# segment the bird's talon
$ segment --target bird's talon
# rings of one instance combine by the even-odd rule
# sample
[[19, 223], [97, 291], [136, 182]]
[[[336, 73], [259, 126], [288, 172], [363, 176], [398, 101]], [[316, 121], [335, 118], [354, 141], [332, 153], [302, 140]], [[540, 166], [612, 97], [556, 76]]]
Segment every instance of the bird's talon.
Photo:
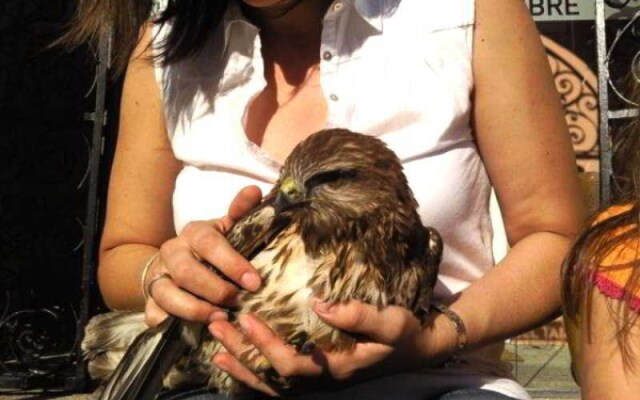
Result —
[[303, 331], [299, 331], [288, 340], [289, 345], [293, 346], [298, 352], [303, 352], [302, 349], [308, 342], [309, 336], [307, 332]]
[[315, 350], [316, 346], [315, 342], [311, 341], [307, 341], [300, 347], [299, 352], [304, 355], [308, 355], [312, 353]]
[[271, 364], [266, 358], [263, 357], [255, 364], [254, 371], [259, 374], [264, 373], [272, 369], [272, 365]]

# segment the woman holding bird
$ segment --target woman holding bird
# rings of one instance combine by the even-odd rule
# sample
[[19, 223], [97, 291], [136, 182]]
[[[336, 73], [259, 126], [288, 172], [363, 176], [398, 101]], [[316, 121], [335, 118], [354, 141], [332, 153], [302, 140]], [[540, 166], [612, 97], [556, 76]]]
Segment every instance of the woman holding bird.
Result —
[[[256, 347], [280, 376], [324, 384], [330, 398], [528, 399], [528, 395], [499, 360], [504, 340], [556, 317], [560, 306], [560, 264], [583, 220], [575, 163], [560, 104], [537, 32], [524, 3], [518, 0], [451, 0], [444, 2], [411, 0], [171, 0], [156, 21], [150, 21], [151, 1], [85, 0], [80, 3], [78, 22], [66, 39], [73, 44], [100, 34], [110, 21], [115, 41], [114, 67], [126, 71], [118, 142], [111, 176], [106, 221], [100, 251], [99, 284], [106, 303], [114, 309], [145, 309], [148, 324], [157, 325], [169, 314], [191, 321], [208, 322], [210, 331], [228, 350], [215, 356], [211, 362], [248, 386], [273, 397], [279, 393], [237, 359], [248, 343]], [[445, 247], [434, 297], [444, 305], [423, 323], [406, 309], [393, 306], [382, 308], [360, 302], [332, 303], [313, 298], [313, 310], [325, 323], [366, 338], [353, 351], [301, 353], [278, 337], [264, 322], [250, 314], [238, 316], [241, 332], [230, 323], [225, 309], [236, 306], [239, 290], [257, 291], [264, 283], [251, 264], [231, 247], [223, 235], [271, 189], [283, 162], [295, 146], [314, 132], [328, 128], [342, 128], [381, 138], [399, 158], [418, 204], [421, 220], [441, 232]], [[497, 193], [511, 249], [506, 258], [495, 264], [491, 250], [492, 229], [488, 211], [491, 186]], [[217, 274], [206, 268], [204, 262], [214, 265]]]

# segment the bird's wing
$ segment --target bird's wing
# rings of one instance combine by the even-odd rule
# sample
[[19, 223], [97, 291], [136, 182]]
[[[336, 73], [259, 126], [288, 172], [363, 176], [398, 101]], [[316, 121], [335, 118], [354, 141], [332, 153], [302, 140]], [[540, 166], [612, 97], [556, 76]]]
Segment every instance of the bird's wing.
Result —
[[420, 265], [418, 268], [423, 269], [422, 281], [418, 289], [418, 294], [410, 308], [418, 318], [424, 321], [429, 314], [433, 293], [433, 289], [436, 283], [440, 264], [444, 248], [442, 239], [438, 231], [432, 227], [425, 227], [426, 239], [426, 243], [424, 257], [421, 257]]
[[381, 307], [396, 305], [407, 308], [420, 317], [428, 309], [442, 253], [442, 240], [435, 229], [416, 225], [408, 250], [404, 242], [396, 243], [379, 241], [366, 244], [361, 241], [346, 242], [338, 244], [317, 267], [309, 284], [315, 295], [321, 297], [326, 301], [334, 303], [357, 300]]
[[[150, 400], [155, 398], [162, 386], [163, 378], [177, 361], [190, 349], [199, 345], [202, 333], [206, 327], [200, 323], [192, 323], [170, 316], [157, 327], [148, 329], [135, 339], [112, 375], [100, 397], [101, 400]], [[271, 205], [271, 200], [267, 198], [249, 214], [235, 225], [226, 237], [231, 245], [244, 257], [250, 259], [269, 243], [288, 223], [287, 218], [275, 218], [275, 213]]]
[[272, 199], [268, 198], [258, 206], [246, 217], [240, 220], [231, 230], [227, 235], [227, 240], [235, 250], [249, 261], [280, 233], [290, 222], [288, 218], [284, 216], [280, 216], [276, 217], [274, 208], [272, 206]]

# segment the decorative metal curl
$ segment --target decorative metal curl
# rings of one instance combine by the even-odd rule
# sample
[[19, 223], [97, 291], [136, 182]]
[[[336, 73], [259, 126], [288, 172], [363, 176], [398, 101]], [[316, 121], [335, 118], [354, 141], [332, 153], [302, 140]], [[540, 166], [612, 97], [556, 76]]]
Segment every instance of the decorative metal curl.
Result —
[[579, 158], [584, 157], [591, 158], [597, 154], [597, 147], [598, 107], [597, 92], [593, 84], [595, 76], [586, 65], [568, 50], [547, 38], [543, 38], [556, 87], [560, 96], [573, 146]]
[[[617, 47], [622, 37], [628, 33], [635, 37], [638, 37], [636, 32], [637, 26], [640, 21], [640, 11], [636, 11], [633, 16], [616, 35], [607, 53], [605, 60], [604, 67], [608, 70], [610, 70], [610, 63], [612, 59], [612, 54]], [[611, 75], [609, 73], [608, 83], [612, 90], [618, 98], [625, 102], [629, 105], [635, 107], [639, 107], [640, 103], [633, 100], [624, 94], [624, 90], [618, 87], [616, 83], [611, 79]], [[640, 84], [640, 52], [637, 52], [632, 59], [630, 70], [630, 77]]]
[[605, 2], [609, 7], [619, 9], [626, 7], [630, 2], [632, 0], [605, 0]]
[[[69, 338], [68, 329], [73, 334], [78, 319], [72, 308], [53, 307], [36, 310], [24, 310], [13, 313], [0, 322], [0, 341], [3, 345], [6, 359], [0, 359], [0, 369], [7, 371], [28, 371], [32, 376], [53, 374], [61, 369], [68, 367], [75, 341], [61, 341], [60, 338]], [[62, 357], [52, 358], [51, 355], [62, 355]]]

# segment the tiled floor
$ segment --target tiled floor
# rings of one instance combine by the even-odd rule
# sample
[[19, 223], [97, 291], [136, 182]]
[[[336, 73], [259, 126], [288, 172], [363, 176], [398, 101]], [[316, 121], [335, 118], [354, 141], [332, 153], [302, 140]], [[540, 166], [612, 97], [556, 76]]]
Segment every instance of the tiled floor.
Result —
[[[563, 344], [519, 344], [509, 343], [504, 357], [514, 364], [514, 372], [519, 382], [525, 386], [534, 399], [555, 399], [578, 400], [579, 396], [578, 389], [574, 383], [570, 373], [570, 358], [567, 346]], [[0, 400], [18, 400], [62, 399], [83, 400], [89, 399], [87, 395], [48, 395], [40, 393], [34, 393], [19, 395], [3, 395], [0, 391]]]
[[566, 344], [525, 344], [514, 345], [508, 344], [505, 356], [510, 357], [514, 365], [514, 372], [518, 380], [531, 394], [535, 399], [580, 399], [579, 390], [573, 380], [570, 370], [570, 357], [568, 348]]

